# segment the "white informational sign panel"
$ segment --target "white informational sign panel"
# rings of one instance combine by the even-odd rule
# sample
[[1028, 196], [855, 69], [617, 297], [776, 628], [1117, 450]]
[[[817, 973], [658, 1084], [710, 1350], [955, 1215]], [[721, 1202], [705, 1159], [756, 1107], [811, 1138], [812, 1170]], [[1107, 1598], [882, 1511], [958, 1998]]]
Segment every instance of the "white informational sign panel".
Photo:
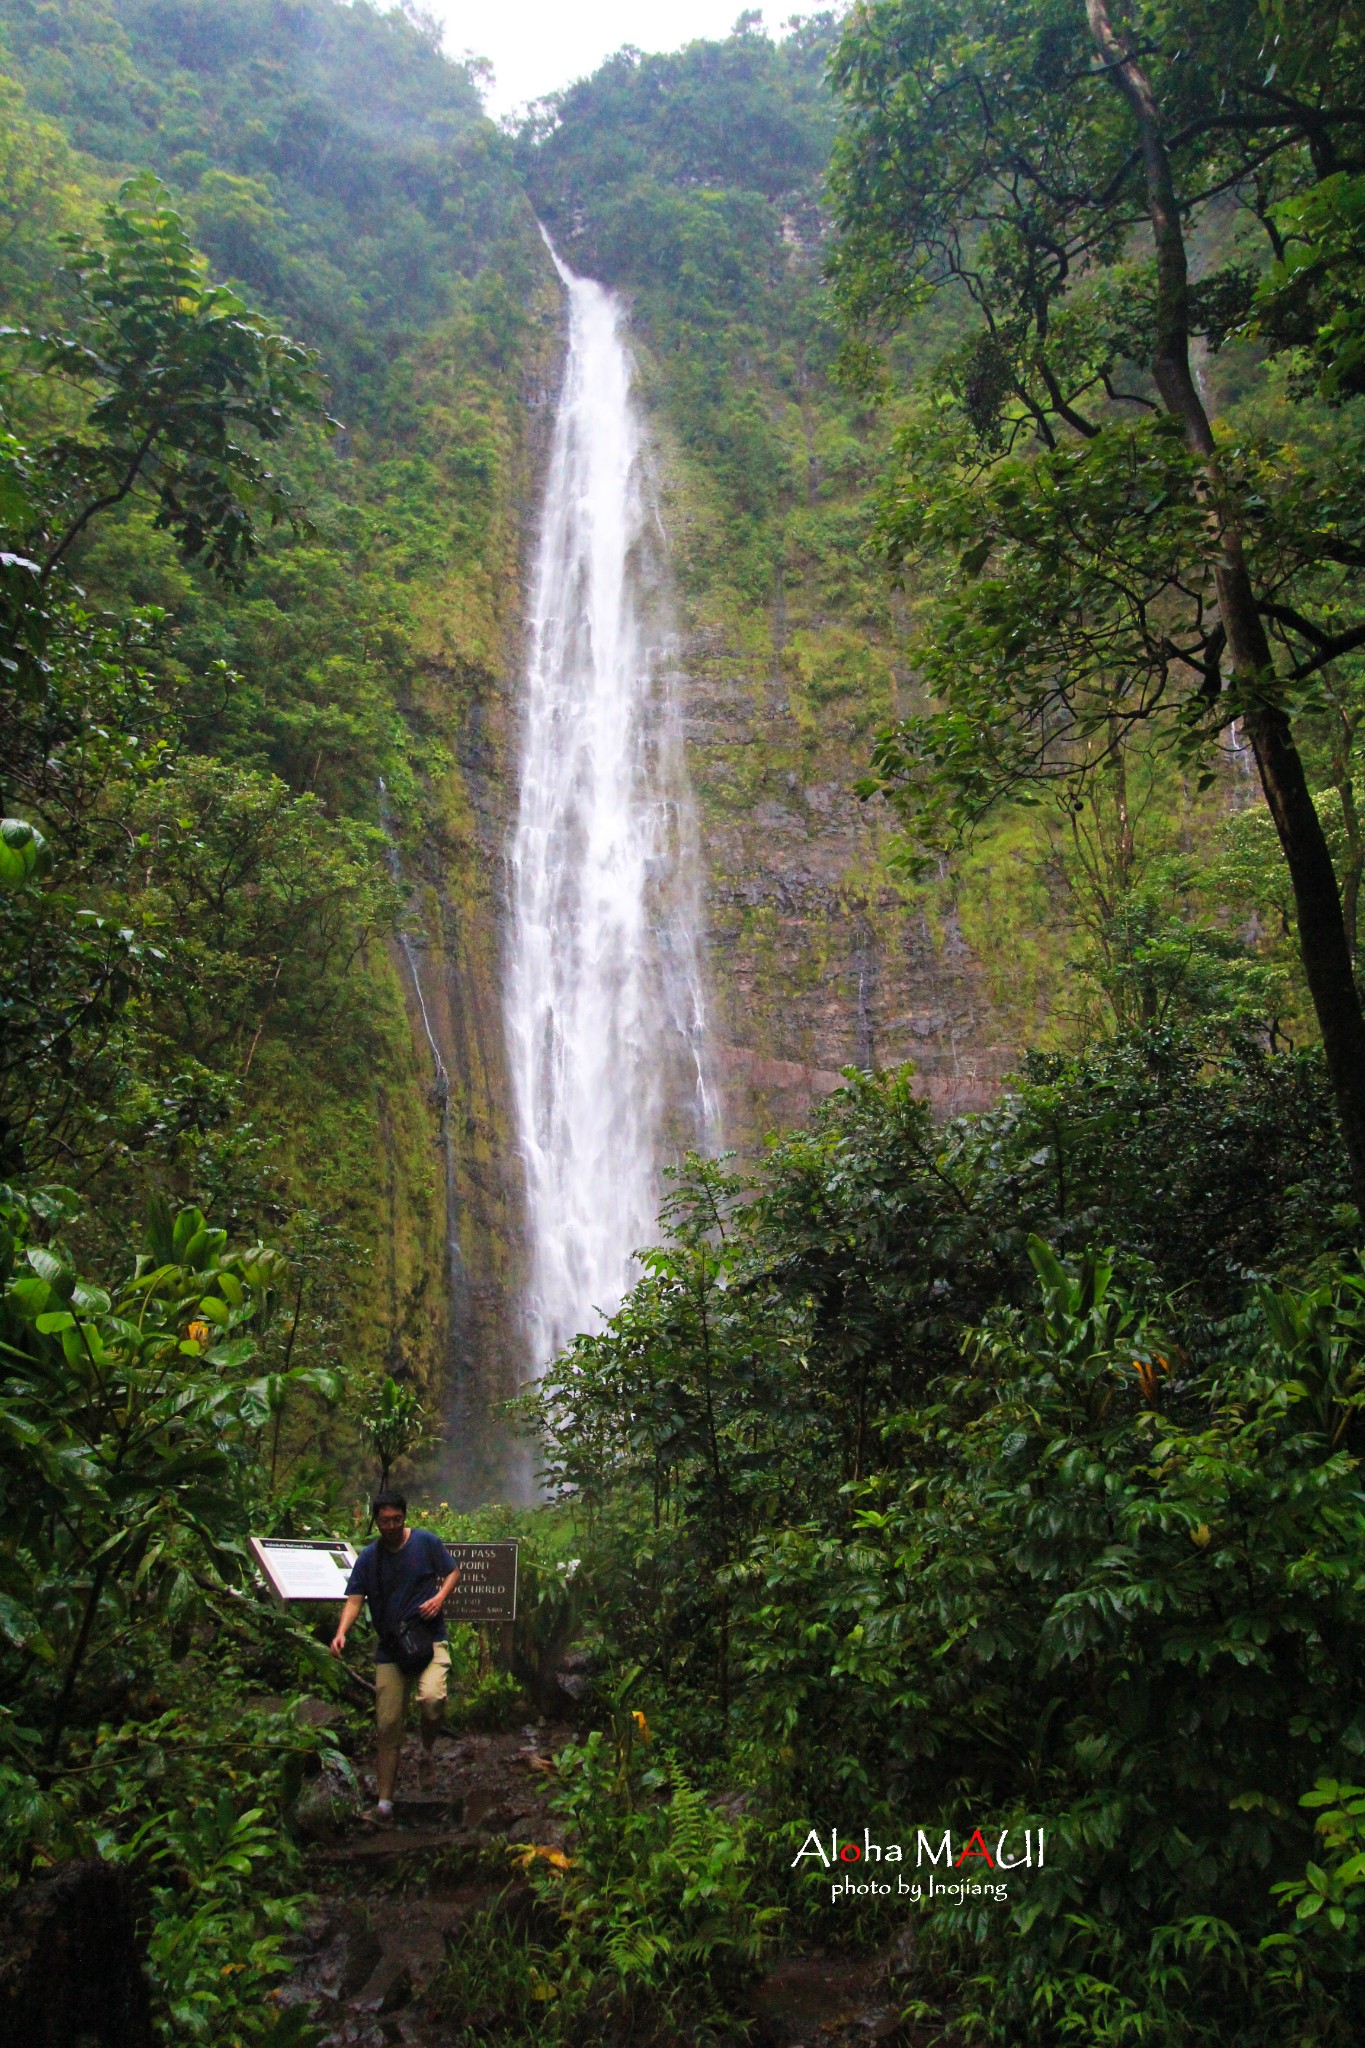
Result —
[[357, 1553], [344, 1541], [264, 1538], [251, 1537], [248, 1543], [273, 1593], [281, 1602], [304, 1601], [341, 1602], [345, 1597], [345, 1587]]

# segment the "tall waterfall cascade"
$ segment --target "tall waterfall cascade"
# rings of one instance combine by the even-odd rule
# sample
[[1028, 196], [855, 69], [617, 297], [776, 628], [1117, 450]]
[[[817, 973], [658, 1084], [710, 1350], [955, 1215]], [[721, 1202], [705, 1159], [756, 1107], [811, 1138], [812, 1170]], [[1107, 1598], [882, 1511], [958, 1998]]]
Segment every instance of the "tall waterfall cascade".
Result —
[[511, 923], [505, 1011], [514, 1105], [524, 1169], [528, 1251], [525, 1306], [531, 1369], [537, 1373], [575, 1333], [600, 1327], [639, 1276], [634, 1252], [655, 1240], [663, 1164], [682, 1149], [714, 1142], [714, 1107], [707, 1077], [696, 832], [686, 773], [662, 530], [650, 493], [646, 448], [619, 301], [601, 285], [573, 274], [554, 257], [568, 297], [570, 339], [546, 483], [528, 626], [518, 813], [511, 853]]

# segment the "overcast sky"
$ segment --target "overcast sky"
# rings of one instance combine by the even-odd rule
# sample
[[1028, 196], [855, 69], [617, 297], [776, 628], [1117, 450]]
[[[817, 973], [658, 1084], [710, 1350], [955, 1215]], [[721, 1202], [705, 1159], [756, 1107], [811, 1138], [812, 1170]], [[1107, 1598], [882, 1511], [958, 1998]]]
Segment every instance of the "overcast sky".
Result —
[[[491, 114], [500, 116], [593, 71], [604, 58], [627, 42], [647, 52], [668, 51], [696, 38], [725, 36], [744, 7], [744, 0], [477, 0], [419, 0], [419, 5], [445, 25], [445, 49], [456, 57], [468, 51], [492, 61], [496, 80], [486, 103]], [[764, 9], [767, 26], [774, 31], [793, 13], [815, 11], [821, 0], [791, 1]]]

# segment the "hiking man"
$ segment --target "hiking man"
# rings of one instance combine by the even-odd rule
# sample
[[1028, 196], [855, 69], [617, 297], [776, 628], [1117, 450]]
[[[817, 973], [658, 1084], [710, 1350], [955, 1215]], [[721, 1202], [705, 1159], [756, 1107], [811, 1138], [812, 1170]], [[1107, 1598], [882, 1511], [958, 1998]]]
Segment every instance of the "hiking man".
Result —
[[[388, 1488], [376, 1495], [371, 1508], [379, 1536], [361, 1551], [349, 1577], [340, 1622], [330, 1647], [336, 1657], [344, 1654], [347, 1636], [367, 1599], [377, 1635], [375, 1676], [377, 1735], [377, 1818], [391, 1819], [408, 1700], [415, 1688], [418, 1695], [422, 1754], [418, 1783], [429, 1784], [432, 1754], [447, 1694], [449, 1662], [442, 1608], [459, 1575], [441, 1539], [433, 1531], [406, 1527], [406, 1497]], [[413, 1663], [411, 1646], [399, 1637], [424, 1630], [430, 1638], [431, 1659], [420, 1669]]]

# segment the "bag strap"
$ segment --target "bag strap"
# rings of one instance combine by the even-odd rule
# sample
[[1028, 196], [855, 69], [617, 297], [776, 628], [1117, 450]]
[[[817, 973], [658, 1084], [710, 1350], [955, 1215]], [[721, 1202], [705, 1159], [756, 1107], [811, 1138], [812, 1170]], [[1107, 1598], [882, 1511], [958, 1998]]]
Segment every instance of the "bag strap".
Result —
[[376, 1536], [376, 1567], [379, 1585], [381, 1614], [382, 1618], [377, 1630], [381, 1643], [385, 1641], [391, 1633], [389, 1607], [389, 1593], [383, 1564], [385, 1547], [382, 1538]]

